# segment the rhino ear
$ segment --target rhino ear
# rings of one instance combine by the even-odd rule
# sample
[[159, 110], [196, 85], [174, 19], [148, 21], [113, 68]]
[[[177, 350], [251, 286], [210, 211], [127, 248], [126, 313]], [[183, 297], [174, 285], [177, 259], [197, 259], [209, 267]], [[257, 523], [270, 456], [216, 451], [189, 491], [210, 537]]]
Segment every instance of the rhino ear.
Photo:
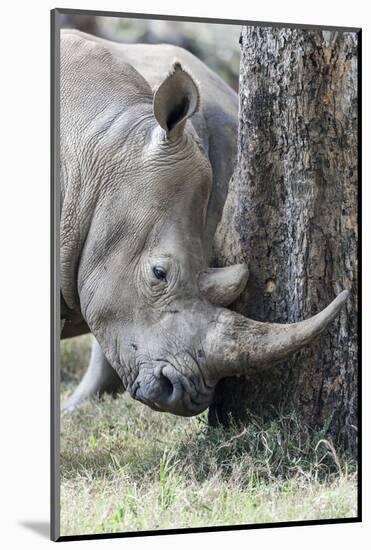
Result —
[[183, 131], [187, 119], [191, 117], [198, 109], [200, 99], [198, 87], [192, 77], [184, 70], [179, 62], [175, 62], [170, 73], [160, 85], [154, 95], [153, 105], [153, 109], [155, 117], [160, 126], [164, 129], [168, 138], [179, 137]]

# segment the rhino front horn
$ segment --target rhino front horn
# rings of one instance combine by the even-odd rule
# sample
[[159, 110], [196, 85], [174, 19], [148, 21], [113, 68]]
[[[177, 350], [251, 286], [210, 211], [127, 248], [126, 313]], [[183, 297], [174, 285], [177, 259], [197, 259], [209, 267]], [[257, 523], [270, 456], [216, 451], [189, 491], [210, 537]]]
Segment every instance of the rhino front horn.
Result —
[[232, 311], [220, 308], [214, 323], [207, 336], [205, 351], [209, 354], [216, 369], [213, 373], [217, 379], [240, 374], [247, 374], [284, 359], [291, 353], [300, 349], [321, 334], [338, 313], [349, 295], [349, 291], [343, 291], [333, 302], [322, 311], [309, 319], [293, 324], [287, 324], [265, 323], [252, 320]]

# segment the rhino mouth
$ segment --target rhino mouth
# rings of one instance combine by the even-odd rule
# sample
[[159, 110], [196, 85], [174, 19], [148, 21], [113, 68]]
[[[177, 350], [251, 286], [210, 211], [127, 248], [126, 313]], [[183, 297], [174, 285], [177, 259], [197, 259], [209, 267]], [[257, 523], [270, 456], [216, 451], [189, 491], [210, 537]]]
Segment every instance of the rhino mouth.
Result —
[[132, 385], [128, 390], [131, 396], [136, 400], [141, 402], [156, 411], [163, 412], [167, 412], [181, 416], [193, 416], [201, 413], [210, 405], [213, 396], [213, 392], [200, 390], [199, 385], [193, 376], [184, 375], [171, 363], [161, 360], [156, 362], [152, 368], [142, 366], [136, 379]]

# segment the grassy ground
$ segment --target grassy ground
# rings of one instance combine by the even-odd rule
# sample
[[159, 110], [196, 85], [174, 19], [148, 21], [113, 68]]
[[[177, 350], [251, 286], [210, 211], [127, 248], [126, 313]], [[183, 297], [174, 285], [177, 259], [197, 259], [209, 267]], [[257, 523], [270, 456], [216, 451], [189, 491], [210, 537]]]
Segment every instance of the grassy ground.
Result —
[[[61, 459], [61, 531], [63, 535], [273, 522], [299, 520], [354, 517], [357, 513], [356, 504], [357, 495], [355, 465], [340, 454], [320, 432], [314, 433], [299, 424], [295, 415], [280, 416], [267, 423], [254, 416], [246, 428], [235, 426], [228, 430], [207, 427], [206, 413], [189, 419], [154, 412], [125, 395], [87, 403], [75, 414], [62, 417]], [[70, 392], [88, 358], [90, 341], [88, 336], [62, 343], [62, 391], [64, 399]]]

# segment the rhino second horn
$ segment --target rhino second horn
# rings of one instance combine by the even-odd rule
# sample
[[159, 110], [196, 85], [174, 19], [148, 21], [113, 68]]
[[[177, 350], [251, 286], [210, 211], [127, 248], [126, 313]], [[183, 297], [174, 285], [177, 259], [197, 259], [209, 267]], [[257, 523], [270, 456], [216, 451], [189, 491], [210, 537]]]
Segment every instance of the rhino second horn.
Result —
[[205, 351], [209, 354], [216, 369], [213, 375], [218, 379], [228, 376], [243, 374], [259, 371], [263, 368], [284, 359], [289, 355], [309, 343], [322, 333], [339, 312], [349, 295], [349, 291], [342, 291], [331, 304], [318, 314], [306, 320], [293, 324], [279, 324], [258, 322], [226, 309], [219, 309], [214, 325], [209, 331], [206, 341]]
[[219, 268], [211, 268], [201, 273], [199, 279], [199, 287], [201, 292], [212, 304], [222, 306], [227, 306], [234, 302], [245, 288], [248, 278], [249, 272], [246, 264], [238, 264], [229, 267]]

